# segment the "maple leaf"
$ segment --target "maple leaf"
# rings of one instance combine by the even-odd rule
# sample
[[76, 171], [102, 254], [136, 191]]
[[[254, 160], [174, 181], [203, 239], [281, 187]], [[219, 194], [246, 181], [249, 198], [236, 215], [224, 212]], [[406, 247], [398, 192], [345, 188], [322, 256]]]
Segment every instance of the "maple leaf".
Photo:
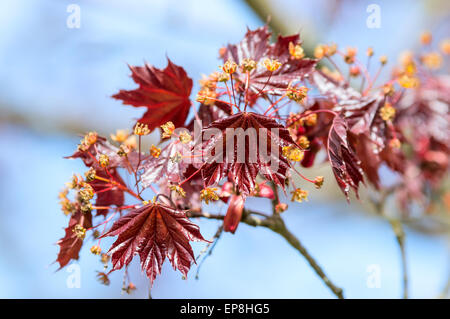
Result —
[[362, 171], [360, 167], [360, 162], [356, 156], [348, 142], [347, 135], [347, 125], [344, 119], [340, 116], [336, 115], [330, 128], [327, 146], [329, 160], [331, 164], [334, 175], [339, 186], [349, 200], [348, 194], [350, 187], [354, 190], [357, 197], [358, 197], [358, 190], [359, 182], [363, 182], [363, 178]]
[[[108, 206], [115, 205], [118, 207], [123, 206], [125, 200], [124, 191], [116, 185], [111, 185], [111, 184], [101, 180], [96, 179], [89, 183], [93, 188], [96, 193], [96, 206]], [[115, 168], [109, 169], [109, 175], [104, 170], [96, 171], [96, 175], [103, 178], [108, 179], [113, 178], [115, 182], [125, 186], [125, 183]], [[101, 215], [106, 216], [110, 210], [106, 209], [97, 209], [97, 215]]]
[[92, 227], [92, 217], [91, 213], [84, 213], [79, 210], [77, 210], [70, 218], [68, 227], [65, 230], [65, 236], [56, 243], [60, 246], [60, 250], [57, 257], [56, 261], [60, 264], [60, 269], [67, 265], [71, 260], [78, 260], [79, 256], [79, 252], [81, 248], [84, 240], [78, 237], [77, 236], [74, 231], [76, 225], [80, 225], [86, 229]]
[[[235, 185], [238, 192], [248, 195], [255, 189], [255, 180], [258, 174], [284, 188], [284, 184], [287, 170], [290, 166], [289, 162], [282, 155], [282, 146], [296, 145], [286, 128], [270, 117], [251, 112], [240, 112], [212, 123], [203, 131], [203, 135], [210, 130], [214, 132], [219, 131], [220, 133], [209, 139], [201, 145], [206, 162], [202, 167], [202, 173], [206, 186], [216, 184], [223, 178], [228, 176], [228, 180]], [[233, 143], [233, 148], [229, 147], [230, 143]]]
[[165, 178], [172, 183], [177, 183], [181, 181], [184, 172], [189, 164], [187, 160], [183, 159], [183, 156], [188, 157], [192, 155], [190, 147], [186, 144], [181, 143], [179, 140], [174, 140], [169, 143], [161, 152], [158, 158], [151, 157], [141, 165], [144, 171], [141, 177], [142, 187], [148, 187], [153, 183], [157, 183], [160, 179]]
[[192, 262], [196, 261], [191, 247], [188, 241], [206, 241], [200, 233], [199, 227], [191, 222], [183, 211], [179, 211], [160, 203], [150, 203], [130, 212], [116, 221], [108, 232], [101, 237], [118, 235], [118, 239], [114, 242], [109, 251], [113, 267], [113, 270], [117, 270], [130, 263], [135, 254], [139, 254], [142, 270], [145, 271], [152, 284], [157, 275], [161, 273], [161, 268], [167, 256], [174, 269], [178, 269], [186, 277]]
[[158, 69], [148, 64], [144, 66], [129, 66], [132, 73], [132, 78], [140, 87], [133, 90], [121, 90], [111, 97], [123, 101], [123, 103], [137, 107], [147, 107], [147, 111], [138, 122], [147, 124], [150, 130], [151, 130], [171, 120], [177, 128], [183, 126], [188, 114], [191, 104], [189, 97], [192, 89], [193, 83], [191, 78], [189, 78], [183, 68], [174, 64], [168, 58], [168, 65], [164, 70]]
[[[279, 36], [276, 43], [272, 44], [269, 43], [271, 35], [266, 25], [255, 30], [248, 30], [242, 41], [236, 45], [229, 44], [222, 56], [224, 61], [231, 60], [235, 62], [239, 65], [244, 59], [250, 59], [257, 62], [256, 68], [250, 72], [248, 87], [250, 93], [248, 97], [250, 101], [254, 102], [258, 93], [263, 90], [269, 90], [271, 94], [283, 94], [285, 89], [294, 81], [302, 80], [314, 70], [317, 61], [313, 59], [302, 58], [300, 59], [291, 59], [289, 52], [289, 43], [297, 44], [301, 44], [299, 34], [285, 37]], [[269, 71], [261, 62], [266, 59], [276, 59], [283, 65], [273, 72]], [[241, 83], [245, 83], [247, 78], [246, 74], [237, 70], [236, 77]]]

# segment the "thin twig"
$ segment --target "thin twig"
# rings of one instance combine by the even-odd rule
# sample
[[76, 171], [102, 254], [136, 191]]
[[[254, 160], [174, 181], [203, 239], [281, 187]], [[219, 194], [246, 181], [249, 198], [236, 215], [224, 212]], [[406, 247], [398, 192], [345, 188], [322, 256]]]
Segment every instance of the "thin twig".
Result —
[[[304, 256], [310, 265], [316, 273], [322, 280], [339, 299], [343, 299], [344, 297], [342, 289], [334, 284], [328, 277], [316, 261], [309, 253], [305, 247], [301, 243], [298, 238], [287, 229], [284, 222], [279, 214], [275, 214], [266, 218], [262, 219], [253, 216], [254, 212], [245, 209], [241, 221], [251, 226], [255, 227], [260, 226], [268, 228], [282, 236], [293, 247], [303, 256]], [[218, 219], [223, 220], [224, 216], [222, 215], [205, 213], [200, 211], [187, 211], [187, 217], [201, 217], [211, 219]]]

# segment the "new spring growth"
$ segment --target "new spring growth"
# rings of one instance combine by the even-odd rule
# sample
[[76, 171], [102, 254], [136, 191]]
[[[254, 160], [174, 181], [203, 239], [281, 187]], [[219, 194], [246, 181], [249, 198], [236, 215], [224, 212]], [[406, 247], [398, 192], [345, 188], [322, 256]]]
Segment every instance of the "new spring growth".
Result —
[[275, 59], [270, 59], [266, 58], [263, 62], [264, 66], [266, 67], [268, 71], [273, 72], [280, 68], [282, 64], [277, 60]]
[[295, 190], [291, 192], [292, 196], [291, 201], [296, 201], [301, 203], [304, 200], [308, 201], [307, 200], [308, 195], [308, 191], [300, 189], [301, 188], [296, 188]]
[[215, 201], [219, 200], [219, 197], [217, 193], [216, 194], [217, 188], [210, 188], [208, 187], [200, 191], [200, 199], [204, 201], [207, 205], [211, 201]]
[[298, 138], [297, 143], [302, 149], [306, 149], [309, 148], [310, 144], [310, 143], [307, 137], [303, 135]]
[[76, 236], [77, 238], [82, 240], [84, 239], [86, 234], [86, 230], [82, 225], [78, 224], [77, 223], [74, 227], [73, 232]]
[[138, 122], [135, 127], [134, 130], [134, 134], [140, 136], [142, 136], [150, 134], [150, 131], [147, 124], [140, 123]]
[[357, 49], [352, 47], [348, 47], [346, 51], [346, 53], [344, 57], [344, 61], [348, 64], [353, 64], [355, 60], [355, 57], [357, 53]]
[[236, 72], [237, 65], [234, 61], [228, 60], [221, 66], [220, 65], [220, 69], [224, 72], [228, 74], [232, 74]]
[[240, 66], [243, 71], [246, 72], [250, 72], [255, 69], [257, 65], [256, 61], [255, 61], [251, 59], [246, 58], [244, 59], [243, 59]]
[[169, 121], [164, 124], [160, 126], [162, 130], [162, 137], [163, 139], [171, 137], [175, 129], [175, 128], [174, 124], [170, 121]]
[[171, 191], [175, 191], [176, 193], [182, 197], [185, 197], [186, 195], [186, 193], [182, 187], [178, 185], [170, 185], [169, 188]]
[[388, 102], [386, 102], [379, 112], [382, 119], [387, 122], [393, 120], [395, 116], [396, 111], [394, 107]]
[[101, 247], [97, 245], [95, 245], [91, 247], [90, 250], [92, 254], [96, 255], [100, 255], [101, 251]]
[[386, 55], [382, 55], [379, 59], [380, 63], [383, 65], [387, 64], [388, 60], [387, 56]]
[[289, 45], [289, 50], [290, 56], [294, 59], [300, 59], [304, 57], [304, 51], [302, 47], [298, 44], [295, 45], [294, 43], [290, 42]]
[[317, 114], [313, 113], [301, 118], [301, 122], [302, 126], [304, 124], [307, 126], [313, 126], [317, 124]]
[[109, 164], [109, 157], [105, 154], [101, 154], [98, 159], [98, 161], [101, 167], [106, 168]]
[[317, 176], [314, 181], [314, 182], [316, 189], [320, 189], [322, 186], [324, 182], [324, 177], [322, 176]]
[[84, 173], [86, 182], [91, 182], [95, 179], [96, 173], [95, 169], [92, 166], [89, 170]]
[[159, 157], [161, 153], [161, 149], [157, 147], [153, 144], [152, 145], [150, 149], [150, 155], [155, 158], [158, 158]]
[[305, 86], [301, 86], [299, 87], [288, 87], [287, 91], [286, 92], [286, 96], [290, 99], [298, 103], [302, 102], [305, 98], [307, 96], [308, 88], [304, 87]]
[[297, 147], [293, 145], [289, 145], [291, 146], [284, 146], [282, 149], [283, 156], [284, 156], [289, 160], [297, 162], [302, 161], [304, 157], [304, 152]]
[[192, 140], [192, 136], [190, 135], [188, 131], [184, 130], [179, 134], [179, 139], [181, 143], [186, 144], [187, 144]]
[[82, 151], [83, 152], [87, 151], [91, 145], [95, 144], [97, 141], [98, 134], [95, 132], [89, 132], [89, 133], [85, 135], [83, 139], [81, 140], [79, 145], [78, 146], [78, 150]]

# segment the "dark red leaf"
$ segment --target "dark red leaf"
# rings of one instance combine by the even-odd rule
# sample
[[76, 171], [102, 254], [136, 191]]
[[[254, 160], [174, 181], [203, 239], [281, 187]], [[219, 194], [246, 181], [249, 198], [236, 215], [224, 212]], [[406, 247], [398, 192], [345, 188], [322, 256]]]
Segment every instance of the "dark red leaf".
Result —
[[130, 66], [133, 80], [139, 85], [139, 88], [132, 90], [121, 90], [112, 97], [121, 100], [125, 103], [136, 107], [147, 106], [147, 111], [138, 122], [147, 124], [151, 130], [171, 120], [177, 128], [183, 126], [188, 114], [191, 104], [189, 97], [192, 89], [193, 83], [183, 68], [174, 64], [168, 58], [168, 65], [164, 70], [158, 69], [148, 64], [144, 66]]
[[344, 119], [336, 114], [329, 132], [328, 145], [328, 155], [332, 168], [334, 174], [339, 186], [349, 200], [348, 194], [351, 187], [355, 192], [356, 196], [358, 196], [358, 190], [359, 182], [363, 182], [363, 176], [359, 161], [348, 142], [347, 133], [348, 128]]
[[[255, 181], [258, 174], [284, 188], [284, 183], [289, 163], [282, 155], [282, 146], [296, 145], [286, 128], [270, 117], [250, 112], [242, 112], [214, 122], [202, 133], [215, 129], [221, 132], [206, 141], [202, 146], [202, 151], [206, 161], [202, 169], [202, 173], [206, 186], [216, 184], [225, 177], [236, 186], [236, 192], [248, 195], [255, 189]], [[234, 148], [228, 147], [228, 156], [226, 146], [233, 142]], [[227, 129], [233, 130], [231, 135], [227, 134]], [[272, 133], [271, 128], [278, 132]], [[248, 136], [254, 131], [253, 137]]]
[[166, 257], [167, 257], [175, 269], [177, 269], [186, 277], [192, 262], [196, 262], [189, 241], [205, 241], [199, 231], [199, 227], [191, 222], [186, 216], [184, 212], [176, 210], [163, 204], [157, 203], [150, 203], [140, 208], [133, 210], [115, 222], [110, 230], [101, 237], [118, 235], [118, 239], [114, 242], [109, 251], [113, 267], [113, 270], [117, 270], [130, 263], [135, 254], [139, 254], [142, 268], [146, 273], [152, 284], [157, 275], [161, 273], [161, 269]]
[[[248, 97], [252, 105], [256, 100], [255, 96], [263, 90], [270, 90], [270, 94], [283, 94], [285, 89], [294, 81], [298, 81], [302, 80], [314, 70], [316, 64], [316, 60], [304, 58], [300, 59], [294, 59], [290, 58], [289, 49], [289, 43], [300, 44], [299, 34], [286, 37], [279, 36], [277, 42], [273, 44], [269, 43], [271, 35], [266, 25], [255, 30], [248, 30], [242, 41], [236, 45], [229, 44], [226, 49], [222, 57], [224, 61], [231, 60], [235, 62], [239, 65], [243, 59], [251, 59], [257, 62], [257, 67], [250, 72], [249, 89], [250, 93]], [[266, 58], [272, 59], [276, 59], [283, 64], [279, 69], [273, 72], [268, 71], [262, 63]], [[238, 70], [233, 76], [241, 83], [245, 83], [247, 78], [246, 74]]]
[[68, 227], [65, 230], [65, 236], [56, 243], [60, 246], [60, 250], [57, 257], [57, 261], [60, 265], [60, 269], [67, 265], [71, 260], [78, 260], [79, 256], [79, 252], [81, 248], [83, 243], [83, 239], [78, 238], [73, 231], [76, 225], [78, 224], [87, 229], [88, 228], [92, 227], [92, 213], [83, 213], [78, 210], [70, 218]]

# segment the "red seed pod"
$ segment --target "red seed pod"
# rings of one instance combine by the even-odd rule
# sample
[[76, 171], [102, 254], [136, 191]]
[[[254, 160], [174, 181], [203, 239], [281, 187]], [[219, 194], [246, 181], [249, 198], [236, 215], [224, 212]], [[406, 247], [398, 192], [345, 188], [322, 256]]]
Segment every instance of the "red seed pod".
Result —
[[234, 188], [233, 183], [229, 182], [225, 182], [222, 187], [221, 189], [220, 198], [224, 203], [228, 203], [228, 201], [230, 197], [234, 192]]
[[243, 210], [244, 208], [245, 198], [241, 195], [232, 195], [230, 201], [228, 209], [224, 219], [224, 231], [234, 233], [236, 230], [238, 226], [241, 219]]

